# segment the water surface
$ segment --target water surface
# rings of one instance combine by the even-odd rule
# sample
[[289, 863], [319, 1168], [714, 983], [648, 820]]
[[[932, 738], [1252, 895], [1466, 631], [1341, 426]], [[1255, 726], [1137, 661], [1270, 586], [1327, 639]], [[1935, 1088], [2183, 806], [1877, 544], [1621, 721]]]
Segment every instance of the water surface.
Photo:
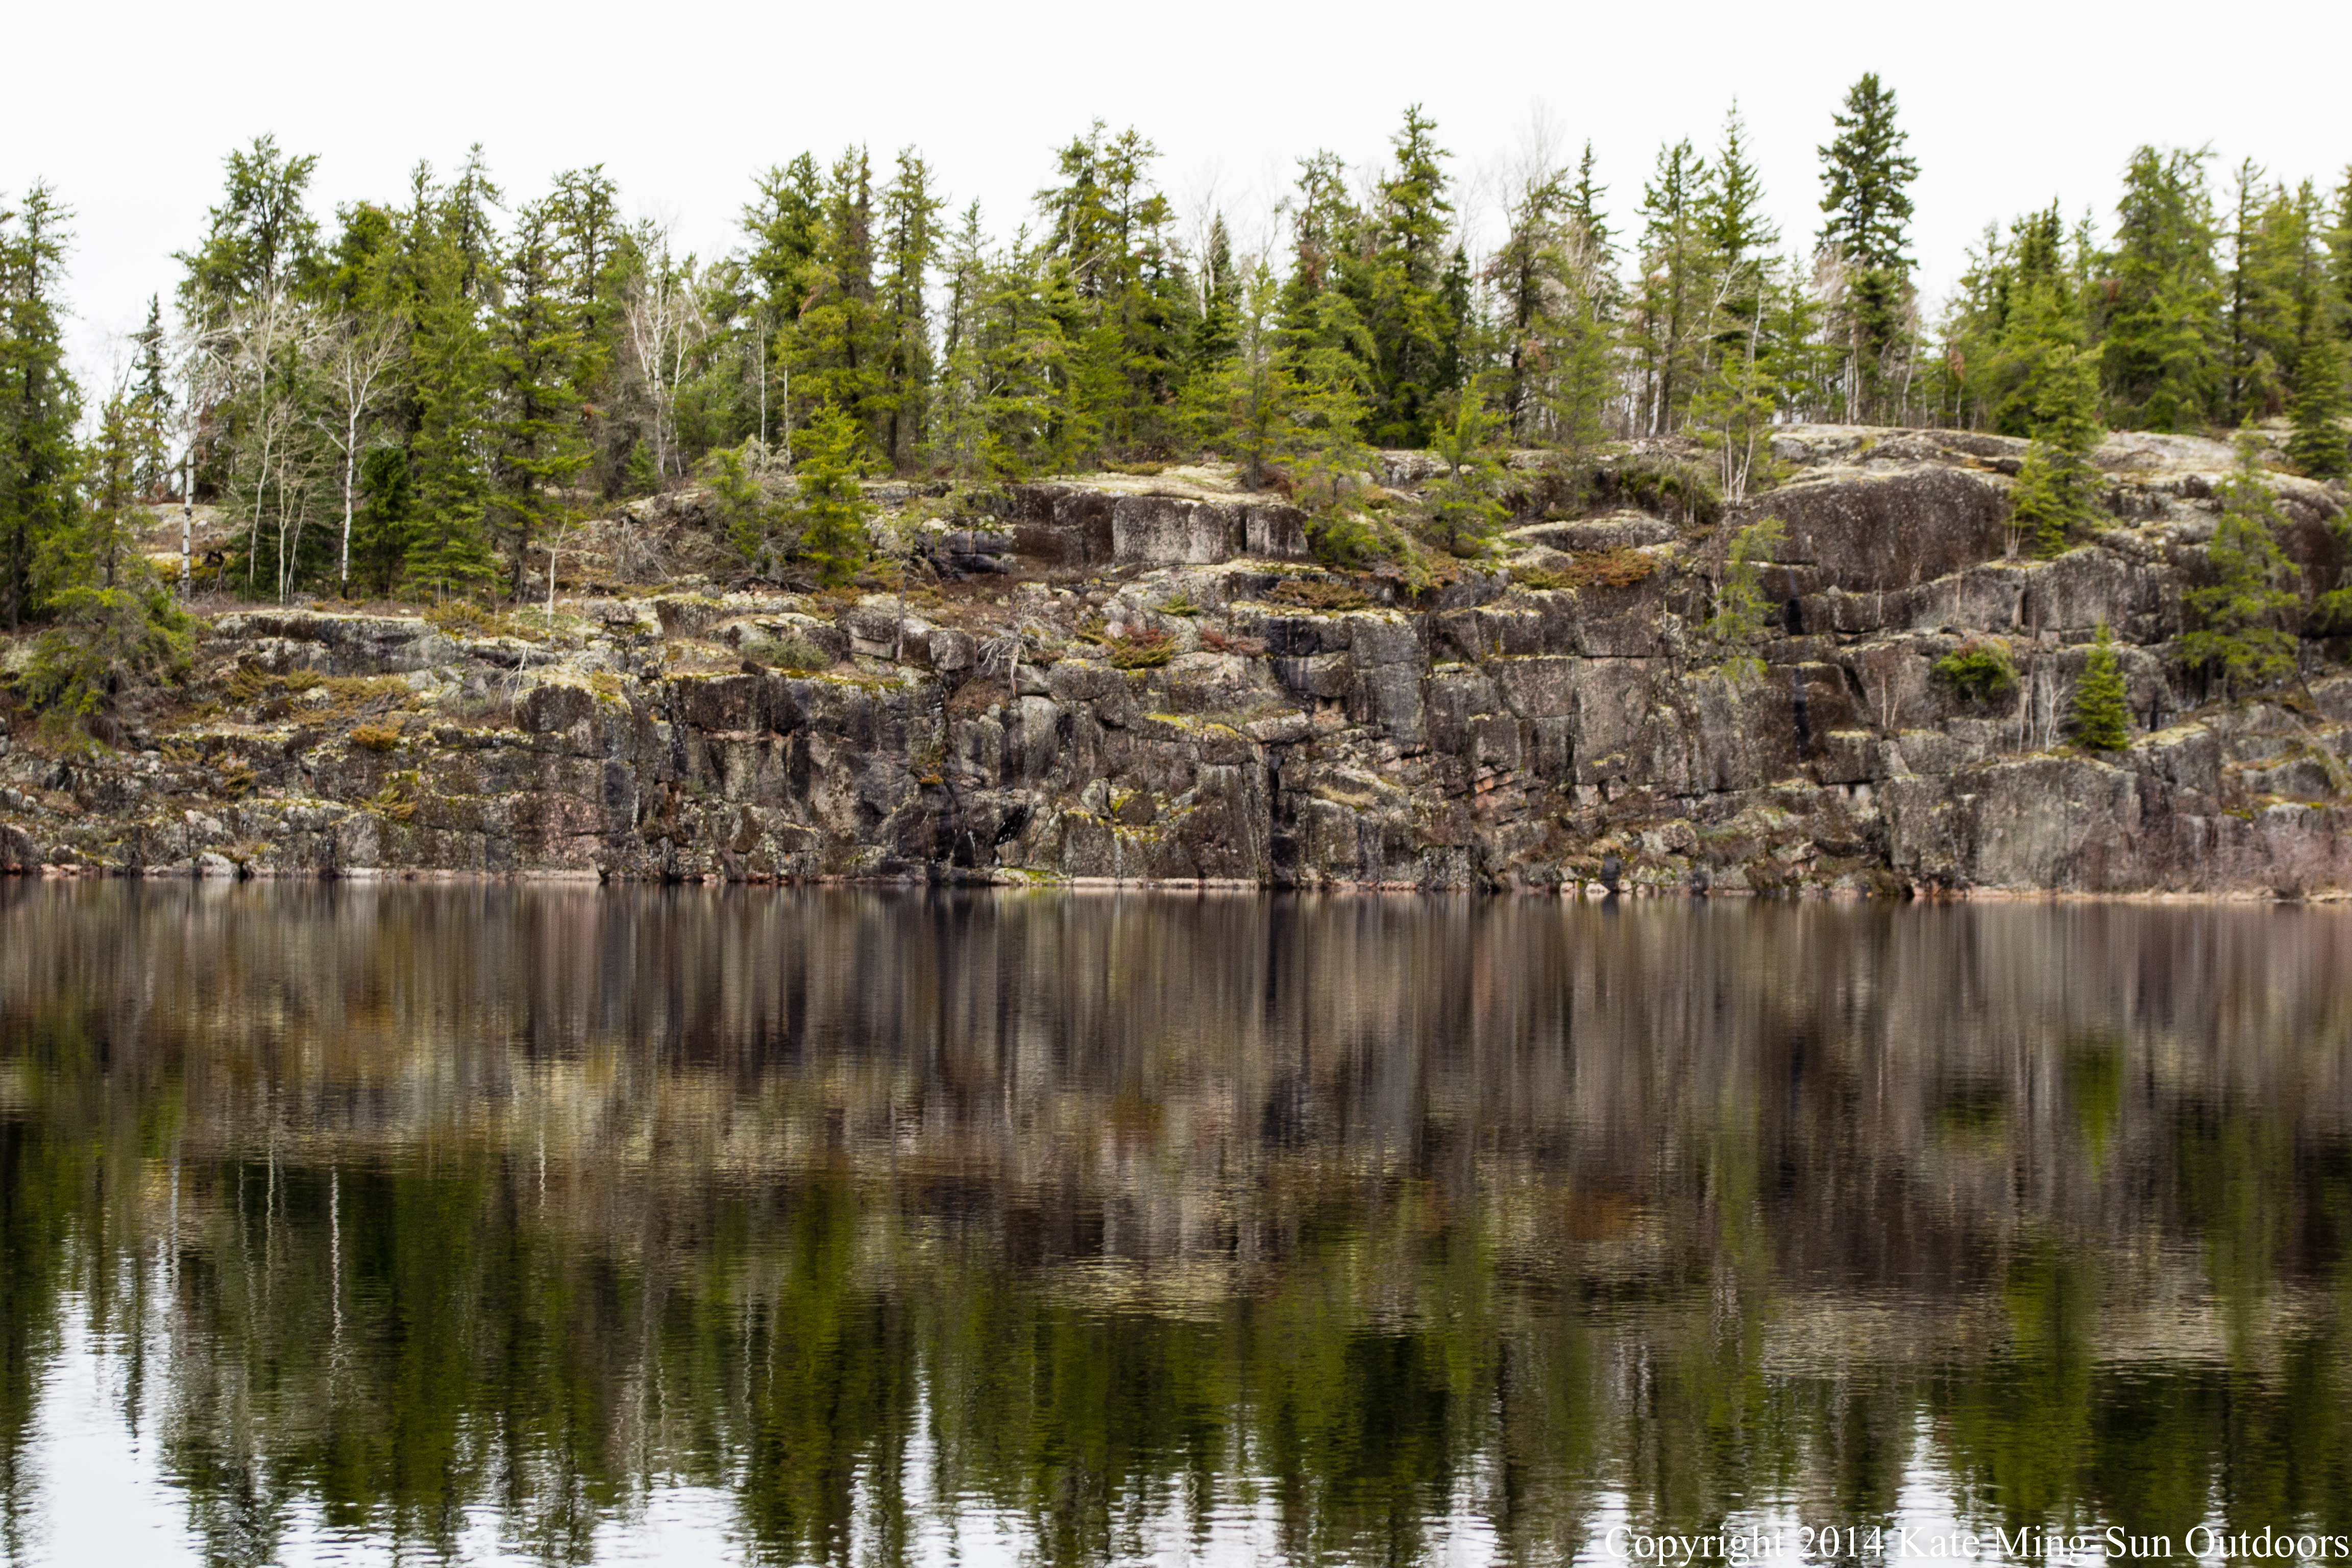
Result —
[[0, 883], [0, 1553], [28, 1562], [1415, 1562], [1609, 1561], [1643, 1532], [1779, 1529], [1755, 1556], [1901, 1558], [1879, 1530], [1979, 1531], [1981, 1556], [2042, 1562], [2039, 1532], [2118, 1531], [2211, 1559], [2193, 1527], [2352, 1533], [2352, 915], [2326, 909], [1559, 902], [1551, 900]]

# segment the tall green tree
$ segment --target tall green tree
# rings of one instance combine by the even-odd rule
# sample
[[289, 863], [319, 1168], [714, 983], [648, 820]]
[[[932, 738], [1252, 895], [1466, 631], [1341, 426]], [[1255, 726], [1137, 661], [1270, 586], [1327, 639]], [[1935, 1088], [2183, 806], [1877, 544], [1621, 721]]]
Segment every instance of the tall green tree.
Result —
[[307, 209], [307, 191], [319, 162], [315, 154], [288, 155], [271, 136], [264, 135], [226, 157], [226, 186], [222, 204], [209, 210], [206, 237], [195, 250], [174, 255], [186, 272], [181, 286], [181, 304], [193, 320], [207, 321], [237, 302], [281, 289], [302, 290], [317, 282], [320, 267], [317, 224]]
[[1908, 352], [1913, 261], [1906, 254], [1913, 204], [1907, 189], [1918, 175], [1917, 162], [1904, 151], [1908, 134], [1897, 125], [1895, 94], [1874, 73], [1865, 73], [1848, 91], [1843, 111], [1833, 116], [1834, 138], [1818, 150], [1822, 162], [1822, 210], [1828, 216], [1819, 235], [1819, 246], [1837, 256], [1845, 274], [1840, 325], [1848, 355], [1849, 419], [1883, 419], [1900, 414], [1895, 391], [1899, 363]]
[[1644, 222], [1641, 257], [1642, 277], [1633, 298], [1628, 336], [1642, 366], [1641, 428], [1650, 435], [1664, 435], [1679, 427], [1697, 390], [1707, 347], [1707, 330], [1712, 311], [1713, 260], [1705, 226], [1709, 170], [1685, 139], [1661, 149], [1653, 178], [1645, 184], [1642, 207]]
[[1545, 438], [1549, 422], [1547, 396], [1553, 359], [1553, 320], [1571, 297], [1574, 260], [1568, 228], [1570, 196], [1564, 170], [1538, 169], [1526, 175], [1507, 211], [1506, 232], [1485, 273], [1493, 292], [1503, 338], [1499, 405], [1507, 433], [1512, 439], [1531, 444]]
[[2231, 423], [2273, 416], [2284, 409], [2294, 383], [2298, 351], [2309, 322], [2321, 314], [2326, 293], [2316, 191], [2308, 182], [2297, 189], [2264, 184], [2264, 170], [2246, 159], [2234, 175], [2230, 239], [2231, 263], [2226, 279], [2222, 351], [2225, 395], [2221, 413]]
[[930, 167], [909, 147], [898, 153], [892, 180], [882, 198], [883, 271], [878, 284], [883, 348], [880, 447], [887, 462], [897, 470], [913, 467], [919, 458], [928, 420], [929, 387], [933, 378], [932, 341], [926, 290], [940, 248], [939, 217], [945, 202], [936, 194]]
[[2260, 439], [2249, 431], [2240, 433], [2237, 471], [2221, 486], [2222, 512], [2205, 552], [2209, 581], [2183, 594], [2192, 624], [2177, 643], [2183, 663], [2220, 678], [2225, 698], [2281, 679], [2294, 670], [2295, 640], [2285, 626], [2298, 601], [2289, 585], [2293, 570], [2275, 537], [2282, 523], [2273, 489], [2262, 474]]
[[175, 487], [172, 446], [173, 416], [178, 401], [173, 393], [159, 296], [151, 296], [146, 321], [133, 338], [137, 346], [131, 395], [131, 416], [135, 452], [134, 482], [140, 493], [152, 499]]
[[71, 213], [46, 184], [36, 184], [14, 210], [0, 209], [0, 607], [11, 630], [44, 611], [47, 595], [40, 575], [41, 563], [74, 526], [77, 517], [78, 451], [73, 433], [80, 412], [79, 394], [66, 363], [60, 329], [59, 300]]
[[[1242, 290], [1232, 351], [1194, 384], [1201, 438], [1236, 463], [1245, 489], [1265, 489], [1279, 468], [1309, 503], [1331, 501], [1335, 489], [1328, 481], [1334, 468], [1360, 466], [1361, 456], [1358, 429], [1363, 412], [1360, 363], [1353, 356], [1320, 346], [1320, 333], [1287, 334], [1280, 325], [1279, 288], [1268, 266], [1261, 261]], [[1345, 303], [1333, 295], [1325, 307], [1344, 310]]]
[[488, 462], [490, 437], [488, 395], [493, 372], [482, 302], [467, 285], [485, 279], [465, 250], [429, 210], [416, 218], [425, 232], [421, 258], [422, 287], [410, 353], [418, 393], [418, 422], [410, 447], [413, 509], [407, 531], [406, 571], [413, 583], [438, 595], [467, 592], [489, 581], [494, 570], [484, 527], [490, 489]]
[[1071, 347], [1069, 396], [1107, 449], [1139, 452], [1164, 448], [1180, 433], [1182, 387], [1198, 310], [1172, 233], [1174, 207], [1150, 177], [1157, 149], [1131, 129], [1114, 136], [1098, 121], [1058, 154], [1058, 183], [1037, 194], [1048, 226], [1046, 247], [1058, 294], [1068, 302], [1059, 310]]
[[2220, 279], [2214, 258], [2215, 229], [2204, 174], [2207, 150], [2159, 152], [2145, 145], [2133, 153], [2117, 212], [2116, 239], [2099, 350], [2110, 416], [2120, 427], [2181, 432], [2198, 427], [2210, 416], [2215, 390], [2212, 365], [2221, 302]]
[[1082, 418], [1072, 406], [1066, 310], [1057, 310], [1052, 258], [1024, 234], [1002, 254], [987, 250], [977, 203], [968, 207], [949, 245], [947, 311], [941, 350], [941, 373], [935, 393], [934, 444], [939, 457], [953, 472], [969, 477], [1016, 478], [1066, 467], [1084, 441]]
[[1368, 435], [1379, 446], [1426, 446], [1443, 400], [1460, 385], [1467, 266], [1453, 240], [1452, 212], [1442, 162], [1451, 155], [1435, 143], [1436, 124], [1415, 105], [1407, 110], [1402, 126], [1392, 140], [1394, 164], [1375, 188], [1371, 204], [1342, 242], [1337, 279], [1369, 335], [1371, 395]]
[[486, 511], [489, 538], [506, 552], [508, 595], [520, 597], [527, 553], [534, 546], [549, 541], [571, 510], [565, 494], [588, 462], [588, 446], [580, 423], [582, 347], [578, 308], [563, 289], [558, 215], [543, 202], [523, 207], [505, 258], [503, 299], [491, 331], [488, 386], [497, 413], [489, 430], [491, 492]]
[[800, 408], [831, 405], [854, 420], [870, 447], [878, 447], [884, 423], [886, 357], [893, 345], [876, 291], [876, 210], [870, 160], [863, 149], [851, 148], [835, 160], [824, 183], [814, 234], [814, 252], [799, 275], [800, 306], [788, 335], [793, 396]]
[[599, 164], [558, 174], [544, 205], [558, 237], [558, 271], [574, 316], [577, 335], [572, 385], [582, 400], [582, 428], [590, 450], [590, 483], [608, 497], [620, 493], [631, 435], [614, 385], [624, 358], [628, 287], [641, 258], [620, 213], [618, 187]]

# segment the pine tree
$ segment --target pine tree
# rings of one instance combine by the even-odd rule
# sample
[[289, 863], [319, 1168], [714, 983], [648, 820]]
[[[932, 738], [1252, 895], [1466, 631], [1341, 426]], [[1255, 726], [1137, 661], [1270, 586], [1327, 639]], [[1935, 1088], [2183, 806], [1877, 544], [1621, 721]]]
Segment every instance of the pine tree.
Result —
[[[1237, 348], [1244, 280], [1234, 258], [1229, 230], [1222, 213], [1213, 214], [1195, 279], [1200, 303], [1189, 356], [1194, 374], [1208, 374]], [[1274, 323], [1269, 317], [1266, 323], [1270, 331]]]
[[1990, 391], [2007, 390], [1995, 411], [1996, 427], [2032, 439], [2013, 497], [2011, 529], [2040, 556], [2055, 556], [2095, 517], [2098, 479], [2091, 459], [2102, 433], [2096, 416], [2098, 385], [2095, 359], [2083, 347], [2084, 330], [2074, 295], [2060, 267], [2058, 218], [2054, 206], [2021, 226], [2009, 287], [2012, 303], [1996, 341]]
[[1615, 250], [1601, 203], [1607, 190], [1597, 182], [1593, 150], [1586, 143], [1566, 207], [1566, 243], [1570, 263], [1569, 292], [1559, 316], [1562, 337], [1556, 352], [1556, 377], [1550, 397], [1551, 430], [1564, 458], [1572, 462], [1609, 436], [1611, 405], [1620, 395], [1617, 356], [1619, 301]]
[[1433, 430], [1431, 448], [1442, 468], [1425, 488], [1422, 508], [1422, 529], [1427, 542], [1455, 555], [1478, 555], [1509, 514], [1495, 494], [1505, 472], [1500, 457], [1490, 443], [1496, 421], [1473, 395], [1465, 394]]
[[801, 553], [817, 567], [821, 582], [829, 586], [846, 584], [866, 561], [868, 509], [856, 478], [865, 448], [864, 434], [856, 420], [836, 407], [821, 408], [803, 431], [796, 461], [799, 484], [798, 515], [803, 528]]
[[78, 454], [73, 434], [79, 413], [79, 395], [65, 362], [58, 305], [71, 215], [46, 185], [36, 184], [15, 212], [0, 208], [0, 605], [12, 630], [47, 608], [39, 563], [77, 521]]
[[2109, 626], [2102, 621], [2074, 692], [2071, 719], [2074, 742], [2087, 751], [2120, 751], [2129, 744], [2129, 712], [2126, 689]]
[[1772, 277], [1766, 252], [1780, 240], [1778, 231], [1763, 216], [1761, 179], [1747, 156], [1744, 129], [1735, 106], [1727, 120], [1723, 148], [1711, 167], [1701, 204], [1700, 228], [1706, 247], [1711, 308], [1701, 381], [1693, 400], [1691, 416], [1716, 454], [1723, 494], [1735, 501], [1744, 498], [1760, 443], [1779, 411], [1780, 343], [1769, 332]]
[[2317, 479], [2343, 478], [2352, 465], [2344, 422], [2344, 353], [2336, 335], [2316, 325], [2300, 351], [2292, 411], [2293, 432], [2287, 446], [2287, 457], [2304, 475]]
[[1725, 577], [1717, 596], [1715, 612], [1707, 623], [1708, 635], [1727, 653], [1725, 673], [1736, 679], [1748, 675], [1761, 676], [1762, 661], [1750, 651], [1766, 630], [1769, 602], [1762, 584], [1761, 568], [1786, 542], [1785, 525], [1780, 519], [1768, 517], [1741, 529], [1734, 537], [1727, 552]]
[[869, 159], [863, 149], [850, 148], [835, 162], [824, 181], [814, 237], [814, 250], [797, 280], [802, 303], [786, 338], [794, 399], [799, 407], [832, 406], [852, 419], [870, 446], [878, 446], [884, 424], [885, 360], [890, 344], [875, 290], [875, 205]]
[[176, 404], [165, 359], [165, 331], [161, 320], [159, 297], [151, 296], [146, 323], [133, 338], [138, 346], [132, 395], [131, 416], [134, 450], [134, 483], [140, 494], [152, 498], [161, 495], [175, 482], [170, 441], [172, 415]]
[[2231, 264], [2226, 282], [2225, 340], [2221, 346], [2226, 394], [2223, 416], [2232, 422], [2270, 417], [2284, 409], [2294, 377], [2295, 355], [2305, 324], [2317, 308], [2319, 279], [2316, 195], [2307, 184], [2299, 190], [2263, 185], [2264, 170], [2247, 159], [2237, 172], [2231, 233]]
[[530, 548], [551, 535], [569, 512], [562, 495], [587, 463], [588, 452], [580, 424], [581, 399], [577, 379], [581, 355], [577, 307], [563, 295], [557, 215], [544, 203], [523, 208], [505, 262], [504, 303], [496, 317], [488, 365], [499, 415], [491, 427], [493, 490], [485, 513], [490, 537], [507, 554], [507, 592], [519, 599]]
[[1643, 279], [1633, 300], [1629, 340], [1643, 366], [1641, 428], [1649, 435], [1666, 435], [1680, 426], [1699, 377], [1705, 346], [1706, 318], [1711, 300], [1707, 247], [1702, 221], [1709, 171], [1686, 140], [1660, 150], [1654, 178], [1645, 185], [1642, 208], [1645, 220], [1641, 262]]
[[910, 147], [898, 153], [892, 184], [884, 192], [882, 208], [884, 271], [879, 285], [883, 348], [881, 449], [893, 468], [909, 468], [917, 459], [928, 417], [928, 395], [933, 374], [926, 288], [939, 248], [938, 217], [944, 202], [933, 193], [930, 170]]
[[191, 645], [192, 626], [136, 547], [138, 410], [134, 394], [117, 393], [102, 407], [94, 445], [77, 458], [86, 498], [42, 542], [38, 570], [51, 626], [36, 639], [18, 685], [55, 742], [80, 738], [110, 744], [116, 738], [109, 712], [122, 691], [158, 674], [171, 674], [184, 666]]
[[408, 452], [401, 446], [386, 445], [370, 448], [360, 462], [358, 489], [360, 500], [354, 521], [352, 546], [352, 568], [354, 581], [379, 595], [390, 595], [409, 555], [415, 501]]
[[1118, 451], [1158, 449], [1174, 437], [1183, 374], [1194, 324], [1194, 301], [1169, 235], [1173, 205], [1149, 180], [1156, 147], [1131, 129], [1112, 137], [1100, 121], [1059, 153], [1060, 184], [1038, 192], [1038, 202], [1051, 223], [1045, 245], [1057, 317], [1071, 352], [1068, 362], [1069, 446], [1075, 454], [1094, 455], [1081, 430]]
[[488, 441], [487, 395], [490, 378], [489, 346], [476, 299], [467, 291], [468, 259], [457, 245], [437, 233], [429, 237], [423, 259], [424, 282], [411, 352], [419, 395], [418, 423], [411, 447], [414, 509], [407, 539], [406, 572], [415, 583], [443, 597], [489, 581], [493, 567], [483, 532], [489, 488], [484, 460]]
[[2221, 675], [2225, 696], [2283, 678], [2294, 670], [2294, 638], [2283, 626], [2298, 601], [2287, 585], [2292, 570], [2274, 534], [2282, 523], [2272, 488], [2261, 475], [2259, 437], [2246, 431], [2238, 438], [2238, 471], [2221, 486], [2222, 512], [2205, 552], [2211, 581], [2182, 595], [2194, 624], [2179, 640], [2179, 657], [2187, 666]]
[[1547, 392], [1552, 359], [1553, 317], [1568, 294], [1572, 264], [1565, 225], [1570, 199], [1563, 170], [1538, 170], [1525, 177], [1508, 212], [1507, 233], [1486, 268], [1486, 279], [1496, 299], [1504, 342], [1500, 406], [1505, 429], [1513, 440], [1530, 444], [1542, 438], [1549, 421]]
[[1415, 105], [1407, 110], [1403, 125], [1393, 140], [1395, 165], [1374, 192], [1374, 201], [1338, 255], [1338, 283], [1369, 334], [1370, 383], [1370, 436], [1380, 445], [1417, 447], [1426, 444], [1442, 399], [1457, 385], [1462, 321], [1457, 297], [1466, 290], [1466, 268], [1458, 281], [1451, 277], [1455, 252], [1447, 246], [1453, 211], [1441, 163], [1451, 155], [1434, 142], [1435, 124]]
[[2112, 292], [2099, 348], [2106, 394], [2118, 426], [2165, 432], [2194, 429], [2210, 414], [2214, 388], [2211, 366], [2221, 294], [2213, 257], [2215, 236], [2203, 168], [2206, 151], [2159, 153], [2144, 145], [2133, 154], [2118, 211]]
[[[620, 217], [617, 187], [599, 164], [559, 174], [545, 204], [559, 237], [560, 273], [575, 317], [577, 342], [572, 386], [582, 401], [583, 433], [591, 452], [590, 483], [608, 497], [620, 493], [625, 460], [635, 435], [622, 411], [616, 384], [624, 355], [627, 289], [640, 258]], [[773, 331], [764, 340], [772, 347]]]
[[1748, 157], [1745, 128], [1735, 103], [1727, 117], [1722, 148], [1714, 159], [1700, 205], [1699, 226], [1717, 280], [1717, 318], [1714, 323], [1717, 360], [1743, 350], [1743, 340], [1751, 340], [1767, 287], [1765, 258], [1780, 241], [1780, 232], [1766, 217], [1760, 175]]
[[1255, 491], [1266, 488], [1272, 470], [1289, 458], [1299, 444], [1300, 427], [1295, 414], [1301, 393], [1275, 320], [1276, 286], [1269, 268], [1262, 263], [1254, 272], [1243, 294], [1231, 351], [1194, 384], [1201, 438], [1236, 464], [1243, 489]]
[[206, 239], [195, 251], [175, 255], [187, 272], [180, 289], [183, 306], [192, 319], [209, 323], [236, 303], [282, 289], [301, 292], [318, 281], [320, 267], [316, 221], [306, 211], [307, 190], [319, 161], [314, 153], [289, 157], [269, 135], [258, 136], [248, 150], [233, 151], [226, 159], [227, 181], [223, 204], [209, 210]]
[[1890, 412], [1885, 389], [1894, 380], [1895, 357], [1904, 349], [1911, 288], [1907, 227], [1914, 207], [1906, 189], [1918, 174], [1916, 161], [1902, 151], [1908, 135], [1895, 125], [1895, 95], [1873, 73], [1865, 73], [1847, 93], [1843, 112], [1832, 117], [1837, 135], [1818, 152], [1823, 162], [1822, 210], [1830, 216], [1820, 235], [1820, 247], [1839, 256], [1848, 275], [1844, 328], [1849, 356], [1850, 418], [1877, 418]]

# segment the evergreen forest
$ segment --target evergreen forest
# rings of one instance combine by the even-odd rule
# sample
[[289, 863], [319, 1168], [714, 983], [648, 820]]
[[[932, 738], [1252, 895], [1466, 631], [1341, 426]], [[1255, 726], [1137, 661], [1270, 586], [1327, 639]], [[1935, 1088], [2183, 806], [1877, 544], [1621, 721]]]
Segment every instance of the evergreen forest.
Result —
[[[1385, 164], [1356, 172], [1323, 151], [1299, 160], [1271, 254], [1238, 249], [1226, 213], [1183, 214], [1155, 180], [1155, 143], [1097, 121], [1045, 160], [1033, 211], [1012, 218], [954, 203], [919, 152], [801, 153], [755, 179], [728, 254], [681, 255], [597, 166], [566, 171], [532, 191], [509, 184], [478, 146], [451, 169], [418, 163], [406, 190], [317, 213], [314, 159], [263, 137], [226, 156], [224, 186], [114, 385], [78, 386], [62, 351], [59, 295], [72, 240], [68, 194], [36, 184], [0, 213], [0, 618], [78, 627], [49, 681], [63, 696], [173, 658], [171, 595], [130, 542], [158, 504], [190, 496], [235, 527], [209, 580], [245, 598], [525, 598], [571, 524], [632, 498], [698, 483], [720, 499], [746, 578], [850, 581], [866, 552], [859, 477], [956, 485], [1213, 459], [1305, 509], [1318, 552], [1351, 565], [1478, 553], [1505, 514], [1493, 494], [1513, 452], [1571, 464], [1606, 441], [1675, 436], [1701, 444], [1705, 483], [1736, 501], [1769, 470], [1769, 430], [1783, 422], [1960, 426], [2033, 438], [2015, 501], [2021, 535], [2050, 553], [2092, 505], [2091, 452], [2105, 427], [2195, 433], [2288, 418], [2292, 462], [2323, 479], [2345, 471], [2345, 341], [2352, 330], [2352, 169], [2331, 188], [2190, 149], [2141, 147], [2103, 224], [2048, 205], [1987, 226], [1949, 300], [1922, 300], [1910, 227], [1916, 173], [1891, 87], [1865, 74], [1824, 120], [1817, 232], [1778, 233], [1736, 108], [1707, 144], [1678, 141], [1612, 196], [1591, 154], [1521, 174], [1489, 247], [1466, 232], [1456, 158], [1419, 108], [1402, 113]], [[1431, 448], [1447, 477], [1412, 508], [1371, 483], [1372, 448]]]

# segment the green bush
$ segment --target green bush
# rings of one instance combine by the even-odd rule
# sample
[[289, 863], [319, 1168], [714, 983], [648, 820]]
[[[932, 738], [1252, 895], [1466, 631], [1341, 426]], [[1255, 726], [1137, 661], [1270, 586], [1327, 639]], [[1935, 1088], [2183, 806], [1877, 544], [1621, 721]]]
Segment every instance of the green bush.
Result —
[[2019, 684], [2016, 666], [2005, 644], [1996, 638], [1972, 637], [1933, 666], [1933, 675], [1965, 700], [1976, 702], [1987, 702], [2013, 692]]

